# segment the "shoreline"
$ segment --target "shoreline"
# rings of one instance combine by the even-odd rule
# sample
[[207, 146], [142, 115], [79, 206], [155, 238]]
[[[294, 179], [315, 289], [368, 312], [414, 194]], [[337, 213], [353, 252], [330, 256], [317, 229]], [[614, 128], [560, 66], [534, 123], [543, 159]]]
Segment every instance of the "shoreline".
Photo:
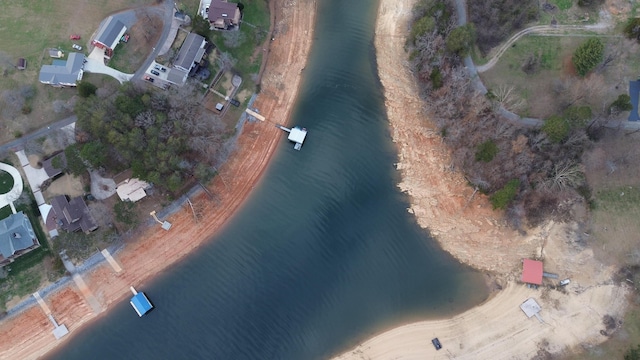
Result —
[[[539, 354], [564, 354], [605, 341], [603, 315], [619, 318], [624, 314], [628, 287], [614, 284], [611, 279], [616, 269], [596, 261], [590, 248], [576, 245], [574, 241], [575, 224], [548, 223], [522, 236], [505, 225], [498, 213], [494, 212], [485, 196], [474, 194], [462, 174], [449, 170], [450, 159], [449, 150], [441, 141], [437, 130], [429, 120], [427, 105], [421, 98], [403, 46], [409, 32], [412, 8], [418, 0], [403, 2], [380, 0], [376, 21], [375, 48], [378, 67], [391, 134], [399, 156], [397, 168], [401, 173], [401, 181], [397, 186], [410, 197], [410, 213], [414, 214], [419, 225], [428, 231], [444, 250], [461, 262], [490, 275], [498, 292], [492, 290], [487, 300], [460, 314], [447, 318], [403, 324], [361, 341], [359, 345], [333, 358], [340, 360], [415, 358], [505, 359], [531, 358]], [[531, 289], [519, 282], [521, 258], [544, 258], [545, 270], [559, 273], [572, 280], [567, 287]], [[519, 307], [527, 298], [534, 298], [542, 307], [541, 316], [544, 323], [526, 317]], [[444, 349], [437, 351], [430, 340], [438, 337]], [[386, 41], [391, 37], [397, 41]]]
[[[168, 233], [156, 226], [138, 230], [134, 240], [127, 243], [124, 249], [114, 256], [124, 271], [117, 275], [105, 261], [81, 275], [89, 288], [83, 295], [95, 297], [102, 308], [101, 312], [95, 314], [73, 282], [60, 288], [44, 298], [58, 323], [66, 325], [71, 334], [57, 342], [51, 333], [52, 327], [44, 312], [37, 306], [33, 306], [0, 322], [0, 335], [3, 339], [0, 349], [0, 359], [10, 358], [31, 359], [41, 357], [58, 346], [63, 344], [84, 326], [107, 314], [112, 304], [121, 301], [129, 292], [129, 286], [142, 287], [209, 240], [224, 227], [243, 205], [254, 187], [258, 185], [283, 136], [277, 128], [258, 122], [244, 124], [234, 152], [208, 187], [211, 192], [219, 195], [219, 203], [213, 202], [203, 192], [190, 200], [200, 205], [208, 215], [208, 221], [196, 227], [190, 210], [180, 209], [166, 219], [174, 225]], [[295, 6], [288, 6], [285, 0], [277, 0], [270, 3], [273, 30], [278, 34], [277, 38], [269, 43], [268, 57], [261, 84], [261, 91], [253, 106], [268, 118], [290, 121], [291, 113], [301, 85], [301, 70], [305, 67], [310, 50], [315, 27], [316, 5], [314, 0], [296, 2]]]

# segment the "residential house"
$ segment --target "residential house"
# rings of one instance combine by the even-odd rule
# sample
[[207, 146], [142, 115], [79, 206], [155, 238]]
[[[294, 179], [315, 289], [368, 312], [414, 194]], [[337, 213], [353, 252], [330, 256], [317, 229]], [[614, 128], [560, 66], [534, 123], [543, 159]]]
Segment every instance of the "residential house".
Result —
[[116, 19], [112, 16], [110, 16], [102, 23], [95, 37], [91, 43], [95, 46], [104, 50], [104, 57], [111, 59], [114, 50], [121, 38], [125, 33], [127, 29], [125, 25], [121, 21]]
[[85, 59], [84, 54], [74, 52], [69, 54], [68, 60], [54, 60], [52, 65], [43, 65], [40, 71], [39, 77], [39, 81], [44, 84], [48, 84], [55, 87], [76, 86], [83, 76], [83, 70]]
[[193, 75], [198, 69], [199, 65], [203, 60], [203, 58], [207, 52], [207, 42], [205, 38], [195, 33], [189, 33], [182, 45], [176, 59], [173, 64], [173, 68], [169, 69], [166, 80], [171, 83], [180, 86], [184, 85], [189, 75]]
[[51, 199], [52, 211], [49, 212], [46, 221], [47, 228], [51, 229], [54, 225], [68, 232], [73, 232], [81, 230], [86, 233], [90, 233], [98, 227], [87, 206], [82, 197], [76, 197], [69, 200], [66, 195], [60, 195]]
[[4, 219], [0, 220], [0, 265], [5, 265], [13, 261], [18, 257], [40, 246], [38, 239], [28, 218], [23, 212], [19, 212]]
[[218, 0], [212, 0], [207, 12], [211, 29], [224, 30], [237, 30], [239, 26], [241, 18], [241, 12], [237, 3], [230, 3], [226, 1]]

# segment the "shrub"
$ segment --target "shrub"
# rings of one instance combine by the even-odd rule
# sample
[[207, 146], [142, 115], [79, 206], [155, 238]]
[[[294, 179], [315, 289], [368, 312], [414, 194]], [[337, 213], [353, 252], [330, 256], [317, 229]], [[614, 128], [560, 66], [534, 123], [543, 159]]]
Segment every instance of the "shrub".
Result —
[[603, 60], [604, 54], [604, 45], [600, 39], [596, 38], [591, 38], [577, 48], [573, 56], [572, 60], [577, 72], [580, 76], [584, 76], [593, 69]]
[[604, 2], [604, 0], [578, 0], [578, 5], [581, 7], [596, 7], [602, 5]]
[[568, 124], [572, 128], [581, 128], [585, 127], [588, 122], [592, 117], [592, 109], [588, 106], [571, 106], [564, 111], [563, 115]]
[[424, 16], [412, 25], [410, 36], [409, 39], [412, 44], [415, 44], [416, 39], [420, 38], [427, 33], [433, 31], [436, 25], [434, 18], [430, 16]]
[[624, 34], [629, 38], [632, 39], [636, 39], [639, 43], [640, 41], [640, 18], [630, 18], [627, 22], [623, 30]]
[[507, 207], [515, 197], [517, 193], [518, 189], [520, 185], [520, 181], [516, 179], [512, 179], [501, 189], [495, 192], [490, 198], [490, 202], [492, 203], [493, 209], [503, 209]]
[[95, 95], [97, 88], [95, 85], [89, 82], [84, 81], [79, 83], [77, 87], [79, 95], [84, 98], [87, 98], [92, 95]]
[[548, 137], [551, 141], [555, 143], [559, 143], [566, 138], [569, 132], [570, 127], [566, 120], [559, 116], [554, 115], [545, 120], [544, 124], [541, 129]]
[[631, 99], [629, 95], [627, 94], [620, 94], [616, 100], [609, 106], [609, 113], [614, 113], [620, 111], [630, 111], [633, 109], [633, 105], [631, 103]]
[[475, 29], [473, 25], [469, 23], [467, 24], [456, 28], [451, 31], [448, 36], [446, 40], [446, 47], [449, 52], [454, 53], [460, 56], [466, 56], [471, 48], [474, 44], [475, 40]]
[[431, 72], [430, 74], [430, 78], [432, 85], [434, 89], [438, 89], [442, 87], [443, 85], [443, 79], [442, 74], [438, 67], [434, 67]]
[[492, 160], [498, 152], [498, 148], [496, 144], [495, 144], [493, 140], [488, 140], [477, 146], [475, 157], [475, 161], [480, 161], [488, 163]]

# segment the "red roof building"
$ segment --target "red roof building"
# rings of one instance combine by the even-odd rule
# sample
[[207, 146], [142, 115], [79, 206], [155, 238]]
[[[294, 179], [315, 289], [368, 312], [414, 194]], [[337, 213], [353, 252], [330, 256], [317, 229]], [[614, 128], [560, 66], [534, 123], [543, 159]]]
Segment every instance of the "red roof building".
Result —
[[523, 268], [521, 280], [522, 282], [531, 284], [540, 285], [542, 284], [543, 272], [543, 262], [529, 259], [523, 259]]

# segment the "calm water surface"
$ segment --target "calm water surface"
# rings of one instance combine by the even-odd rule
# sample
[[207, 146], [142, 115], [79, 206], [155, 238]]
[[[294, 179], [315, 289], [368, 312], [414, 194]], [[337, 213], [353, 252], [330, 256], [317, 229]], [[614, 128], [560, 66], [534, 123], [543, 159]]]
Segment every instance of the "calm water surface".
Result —
[[456, 263], [435, 244], [407, 212], [408, 199], [395, 188], [399, 176], [392, 166], [397, 160], [390, 138], [372, 45], [377, 0], [319, 0], [314, 44], [293, 122], [309, 129], [307, 140], [300, 153], [284, 140], [264, 179], [240, 212], [212, 242], [150, 283], [138, 285], [154, 302], [156, 310], [139, 319], [126, 300], [116, 306], [104, 317], [84, 330], [50, 357], [59, 359], [323, 359], [345, 350], [375, 333], [413, 320], [449, 315], [479, 303], [488, 296], [481, 275]]

